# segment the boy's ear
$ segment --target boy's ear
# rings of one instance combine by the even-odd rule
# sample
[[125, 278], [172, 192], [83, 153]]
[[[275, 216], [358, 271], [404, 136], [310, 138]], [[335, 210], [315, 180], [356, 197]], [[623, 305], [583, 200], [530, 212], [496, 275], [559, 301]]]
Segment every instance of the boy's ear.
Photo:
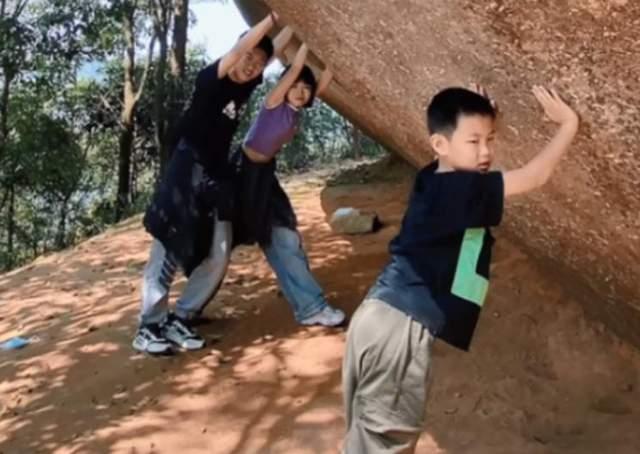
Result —
[[430, 136], [430, 143], [434, 151], [440, 156], [446, 156], [448, 153], [448, 138], [444, 135], [439, 133], [435, 133]]

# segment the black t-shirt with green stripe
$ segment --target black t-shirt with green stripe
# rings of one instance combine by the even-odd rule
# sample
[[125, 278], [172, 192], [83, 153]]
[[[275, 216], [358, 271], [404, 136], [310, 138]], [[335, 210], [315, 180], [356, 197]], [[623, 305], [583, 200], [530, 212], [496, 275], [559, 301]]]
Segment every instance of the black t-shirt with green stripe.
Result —
[[500, 172], [483, 173], [458, 171], [437, 173], [438, 163], [434, 162], [421, 170], [417, 176], [400, 232], [390, 243], [391, 258], [367, 297], [380, 299], [404, 312], [425, 326], [432, 334], [461, 349], [468, 351], [488, 288], [491, 251], [494, 241], [489, 228], [499, 224], [502, 217], [504, 197], [503, 177]]

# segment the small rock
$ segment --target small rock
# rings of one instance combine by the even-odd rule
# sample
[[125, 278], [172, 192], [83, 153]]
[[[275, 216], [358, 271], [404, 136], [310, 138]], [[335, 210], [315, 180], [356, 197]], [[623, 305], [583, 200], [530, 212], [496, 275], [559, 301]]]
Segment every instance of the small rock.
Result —
[[334, 232], [345, 234], [359, 234], [375, 232], [382, 226], [376, 213], [362, 213], [357, 209], [350, 207], [346, 208], [340, 208], [333, 213], [330, 220], [330, 224]]
[[445, 409], [444, 413], [448, 415], [452, 415], [458, 412], [458, 408], [454, 408], [456, 407], [452, 408]]
[[263, 339], [268, 342], [268, 341], [272, 341], [274, 338], [274, 336], [269, 334], [268, 334], [264, 336], [263, 335]]
[[201, 431], [202, 434], [203, 432], [203, 434], [207, 432], [207, 428], [205, 427], [203, 427]]
[[496, 318], [500, 318], [500, 313], [496, 311], [494, 312], [493, 313], [493, 317]]

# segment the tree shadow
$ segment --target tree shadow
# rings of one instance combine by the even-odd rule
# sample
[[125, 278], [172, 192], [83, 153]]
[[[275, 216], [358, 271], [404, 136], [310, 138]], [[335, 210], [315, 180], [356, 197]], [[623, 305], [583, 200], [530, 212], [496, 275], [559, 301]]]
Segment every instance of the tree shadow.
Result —
[[[274, 276], [257, 248], [241, 248], [234, 253], [233, 264], [216, 301], [206, 311], [214, 322], [199, 329], [212, 343], [220, 332], [224, 337], [203, 351], [166, 358], [151, 358], [133, 353], [130, 344], [136, 325], [139, 277], [148, 252], [149, 239], [135, 218], [69, 251], [42, 258], [32, 265], [0, 277], [0, 299], [5, 302], [0, 327], [1, 339], [16, 333], [37, 334], [41, 340], [22, 350], [0, 353], [0, 452], [124, 452], [317, 453], [336, 452], [343, 436], [340, 373], [345, 330], [299, 327], [278, 290]], [[436, 375], [428, 407], [428, 422], [418, 452], [475, 453], [593, 453], [625, 446], [640, 446], [640, 436], [632, 428], [638, 425], [638, 355], [588, 324], [564, 290], [510, 244], [497, 251], [491, 300], [487, 306], [471, 354], [463, 354], [440, 344], [434, 350]], [[322, 189], [313, 182], [290, 189], [314, 273], [324, 288], [331, 303], [352, 314], [387, 259], [386, 245], [399, 228], [410, 180], [394, 183]], [[346, 238], [332, 233], [326, 222], [327, 215], [342, 204], [376, 209], [386, 225], [379, 233]], [[182, 279], [172, 293], [172, 302], [184, 283]]]

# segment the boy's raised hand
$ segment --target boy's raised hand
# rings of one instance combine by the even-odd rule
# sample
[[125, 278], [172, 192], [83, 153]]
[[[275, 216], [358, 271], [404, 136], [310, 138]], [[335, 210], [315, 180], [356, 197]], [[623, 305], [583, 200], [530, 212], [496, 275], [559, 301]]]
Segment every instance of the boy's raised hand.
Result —
[[491, 106], [497, 111], [498, 111], [498, 107], [496, 101], [490, 96], [485, 88], [481, 85], [476, 83], [472, 83], [469, 87], [470, 90], [486, 98], [490, 101]]
[[579, 120], [577, 113], [567, 104], [562, 99], [554, 89], [550, 90], [542, 86], [537, 85], [532, 88], [532, 91], [537, 100], [543, 108], [547, 116], [553, 121], [562, 125], [566, 124], [570, 125], [574, 125], [577, 127]]

